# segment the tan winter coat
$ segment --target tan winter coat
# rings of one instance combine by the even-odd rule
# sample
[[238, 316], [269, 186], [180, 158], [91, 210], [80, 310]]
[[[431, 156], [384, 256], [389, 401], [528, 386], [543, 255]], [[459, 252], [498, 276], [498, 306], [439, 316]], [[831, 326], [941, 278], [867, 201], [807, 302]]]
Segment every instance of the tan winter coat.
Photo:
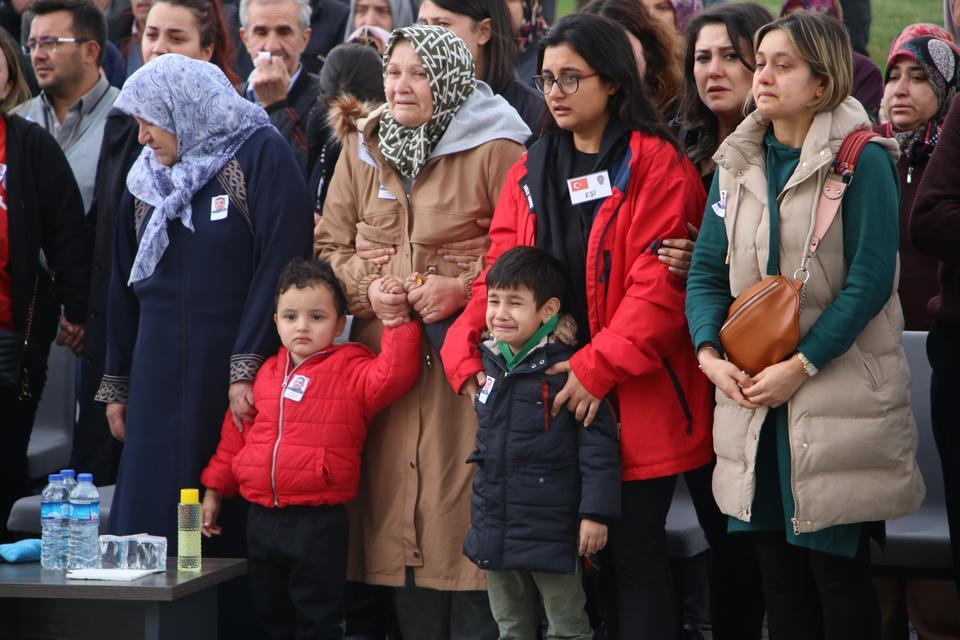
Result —
[[[893, 294], [881, 312], [870, 321], [849, 350], [803, 384], [787, 404], [796, 533], [816, 531], [832, 525], [892, 519], [917, 511], [924, 497], [924, 486], [916, 461], [917, 432], [909, 402], [909, 373], [901, 342], [903, 317], [894, 281]], [[769, 221], [762, 141], [768, 126], [755, 111], [725, 140], [714, 157], [719, 171], [719, 188], [728, 194], [725, 222], [729, 242], [730, 290], [734, 297], [763, 278], [769, 252]], [[850, 97], [831, 112], [817, 114], [805, 139], [799, 165], [783, 190], [780, 207], [780, 263], [785, 275], [799, 267], [812, 234], [818, 194], [843, 139], [850, 131], [871, 126], [864, 110]], [[768, 410], [746, 410], [717, 390], [713, 441], [718, 458], [713, 480], [715, 497], [722, 512], [748, 522], [755, 491], [755, 464], [759, 434]], [[803, 336], [838, 294], [846, 278], [841, 211], [826, 234], [812, 263], [800, 325]], [[882, 142], [896, 160], [899, 151], [894, 140]]]
[[[473, 466], [464, 463], [475, 446], [477, 419], [469, 399], [456, 395], [447, 382], [436, 352], [424, 337], [420, 381], [413, 390], [377, 416], [369, 428], [358, 498], [350, 506], [351, 537], [348, 578], [372, 584], [403, 586], [406, 567], [413, 567], [417, 586], [443, 590], [485, 590], [485, 576], [461, 551], [469, 523]], [[330, 261], [343, 286], [355, 319], [351, 338], [378, 350], [383, 324], [372, 315], [366, 291], [371, 282], [386, 273], [404, 278], [414, 271], [459, 277], [467, 288], [481, 270], [481, 259], [465, 272], [437, 256], [439, 244], [476, 237], [480, 229], [475, 221], [493, 214], [506, 173], [524, 151], [522, 145], [507, 139], [494, 139], [468, 149], [428, 160], [407, 197], [402, 180], [379, 154], [376, 134], [380, 109], [359, 123], [360, 131], [347, 134], [327, 197], [314, 248], [320, 257]], [[372, 240], [397, 246], [397, 254], [381, 269], [355, 256], [354, 243], [357, 232]]]

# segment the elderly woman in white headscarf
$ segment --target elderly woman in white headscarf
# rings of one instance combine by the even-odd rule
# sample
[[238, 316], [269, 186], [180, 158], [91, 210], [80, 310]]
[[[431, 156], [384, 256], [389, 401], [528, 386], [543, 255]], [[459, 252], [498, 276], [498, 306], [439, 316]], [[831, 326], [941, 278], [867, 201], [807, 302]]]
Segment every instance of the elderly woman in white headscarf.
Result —
[[[317, 253], [330, 262], [343, 285], [355, 317], [352, 338], [376, 349], [384, 325], [395, 322], [412, 308], [423, 319], [429, 339], [423, 342], [420, 380], [414, 389], [375, 418], [367, 440], [360, 493], [351, 513], [350, 579], [401, 588], [394, 591], [401, 631], [408, 639], [497, 638], [497, 630], [488, 608], [483, 573], [462, 555], [463, 540], [469, 525], [472, 469], [463, 462], [475, 446], [477, 423], [469, 398], [457, 396], [446, 381], [437, 355], [446, 324], [465, 306], [472, 281], [482, 269], [481, 257], [464, 270], [437, 254], [441, 244], [475, 237], [478, 219], [491, 217], [508, 170], [520, 156], [530, 132], [512, 107], [475, 78], [473, 59], [465, 43], [447, 29], [433, 26], [416, 25], [395, 30], [385, 52], [384, 74], [387, 105], [355, 124], [354, 131], [346, 134], [337, 168], [329, 187], [316, 242]], [[383, 266], [357, 257], [355, 246], [357, 234], [398, 249]], [[397, 281], [406, 281], [406, 290], [397, 290]]]
[[[166, 536], [172, 546], [176, 541], [176, 506], [181, 488], [199, 486], [200, 473], [214, 451], [228, 401], [238, 427], [253, 417], [251, 384], [261, 362], [278, 347], [272, 321], [275, 291], [280, 271], [293, 256], [309, 255], [312, 219], [305, 183], [290, 149], [261, 108], [240, 97], [217, 66], [170, 53], [150, 61], [128, 79], [114, 106], [136, 118], [143, 150], [127, 176], [127, 197], [135, 216], [118, 220], [108, 310], [108, 358], [98, 400], [105, 402], [113, 433], [125, 442], [110, 518], [110, 533], [127, 534], [146, 531]], [[224, 553], [240, 553], [237, 535], [222, 543]]]

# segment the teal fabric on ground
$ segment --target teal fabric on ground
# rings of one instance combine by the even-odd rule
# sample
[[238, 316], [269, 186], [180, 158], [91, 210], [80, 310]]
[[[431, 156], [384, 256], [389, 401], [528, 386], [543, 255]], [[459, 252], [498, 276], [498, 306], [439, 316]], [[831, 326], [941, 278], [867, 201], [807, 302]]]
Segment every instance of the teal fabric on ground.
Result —
[[[899, 183], [892, 158], [880, 145], [868, 144], [862, 154], [843, 201], [844, 255], [848, 270], [847, 278], [838, 296], [824, 311], [801, 341], [798, 348], [819, 370], [847, 351], [868, 322], [880, 312], [892, 293], [899, 236]], [[840, 525], [811, 533], [794, 534], [791, 522], [794, 506], [791, 483], [791, 462], [786, 405], [770, 411], [762, 427], [756, 463], [756, 489], [750, 523], [730, 517], [728, 527], [729, 532], [769, 531], [784, 530], [789, 544], [851, 557], [856, 553], [863, 524]], [[707, 343], [719, 347], [718, 333], [733, 300], [729, 290], [729, 268], [725, 261], [727, 240], [723, 218], [714, 214], [713, 205], [720, 200], [716, 175], [708, 196], [702, 227], [695, 248], [687, 289], [687, 318], [694, 344], [698, 349]], [[767, 166], [771, 238], [768, 274], [779, 272], [779, 234], [777, 198], [797, 166], [800, 150], [783, 146], [769, 132], [764, 141]]]

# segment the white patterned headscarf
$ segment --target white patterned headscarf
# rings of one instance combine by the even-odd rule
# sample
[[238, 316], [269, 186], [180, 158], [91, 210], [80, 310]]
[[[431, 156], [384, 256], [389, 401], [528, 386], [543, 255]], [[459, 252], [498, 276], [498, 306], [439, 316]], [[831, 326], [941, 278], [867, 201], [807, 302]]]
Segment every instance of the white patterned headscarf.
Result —
[[395, 120], [388, 107], [379, 119], [379, 148], [384, 158], [403, 176], [409, 178], [416, 177], [459, 109], [476, 88], [473, 58], [466, 44], [457, 36], [443, 27], [423, 25], [412, 25], [394, 30], [384, 53], [384, 68], [385, 72], [396, 43], [405, 40], [411, 44], [426, 71], [431, 90], [433, 104], [432, 117], [425, 123], [413, 128], [404, 126]]
[[194, 195], [216, 175], [253, 133], [271, 124], [263, 108], [242, 98], [217, 66], [176, 54], [164, 54], [147, 63], [128, 78], [114, 105], [126, 113], [150, 122], [177, 136], [178, 158], [173, 166], [163, 166], [150, 146], [145, 146], [127, 176], [127, 186], [132, 195], [156, 209], [144, 227], [129, 279], [130, 284], [150, 277], [168, 245], [167, 224], [177, 218], [187, 230], [193, 231], [191, 201]]

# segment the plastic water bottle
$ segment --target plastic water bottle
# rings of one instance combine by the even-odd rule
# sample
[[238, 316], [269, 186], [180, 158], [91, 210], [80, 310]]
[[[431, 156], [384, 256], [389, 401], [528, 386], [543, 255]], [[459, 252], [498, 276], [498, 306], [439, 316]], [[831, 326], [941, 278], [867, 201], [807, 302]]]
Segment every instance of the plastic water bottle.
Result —
[[48, 484], [41, 493], [41, 529], [42, 533], [41, 560], [41, 565], [43, 569], [60, 570], [66, 569], [66, 559], [67, 539], [69, 527], [69, 494], [59, 474], [49, 474], [48, 479]]
[[99, 533], [99, 494], [93, 483], [93, 475], [88, 473], [81, 473], [78, 477], [78, 485], [70, 492], [70, 521], [69, 538], [68, 569], [98, 568], [100, 558], [98, 537]]
[[61, 469], [59, 473], [60, 474], [64, 485], [69, 493], [77, 486], [76, 473], [74, 469]]
[[178, 506], [178, 570], [193, 571], [201, 571], [201, 528], [202, 514], [198, 489], [181, 489], [181, 497]]

